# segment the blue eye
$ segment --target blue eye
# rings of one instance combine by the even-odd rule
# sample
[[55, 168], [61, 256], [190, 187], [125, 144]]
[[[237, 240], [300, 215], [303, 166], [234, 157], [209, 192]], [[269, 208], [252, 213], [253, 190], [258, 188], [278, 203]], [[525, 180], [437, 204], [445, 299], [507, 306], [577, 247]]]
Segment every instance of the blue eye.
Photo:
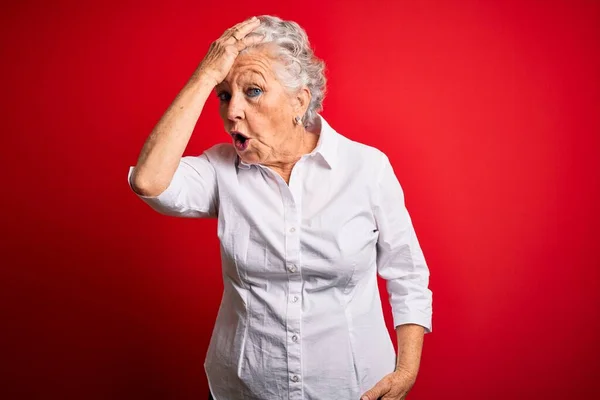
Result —
[[231, 96], [229, 93], [225, 92], [222, 92], [217, 95], [218, 97], [221, 102], [225, 102], [230, 100]]
[[250, 97], [256, 97], [262, 94], [262, 90], [258, 88], [252, 88], [247, 90], [247, 95]]

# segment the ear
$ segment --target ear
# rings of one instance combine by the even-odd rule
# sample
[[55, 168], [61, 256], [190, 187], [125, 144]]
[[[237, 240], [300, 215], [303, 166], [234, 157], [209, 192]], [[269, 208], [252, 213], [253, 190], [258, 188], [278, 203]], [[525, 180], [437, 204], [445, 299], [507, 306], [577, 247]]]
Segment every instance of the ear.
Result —
[[310, 90], [306, 87], [302, 87], [295, 96], [295, 105], [294, 109], [295, 115], [302, 116], [306, 113], [312, 97]]

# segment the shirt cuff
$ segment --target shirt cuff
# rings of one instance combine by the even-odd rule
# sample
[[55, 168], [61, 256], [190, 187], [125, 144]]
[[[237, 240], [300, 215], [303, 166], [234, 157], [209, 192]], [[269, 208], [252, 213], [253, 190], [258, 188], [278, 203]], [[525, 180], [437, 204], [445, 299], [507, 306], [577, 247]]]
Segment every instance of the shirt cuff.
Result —
[[394, 328], [398, 327], [399, 325], [410, 324], [416, 324], [425, 327], [425, 334], [432, 332], [432, 319], [431, 315], [429, 315], [417, 312], [410, 314], [406, 314], [394, 313], [393, 316]]

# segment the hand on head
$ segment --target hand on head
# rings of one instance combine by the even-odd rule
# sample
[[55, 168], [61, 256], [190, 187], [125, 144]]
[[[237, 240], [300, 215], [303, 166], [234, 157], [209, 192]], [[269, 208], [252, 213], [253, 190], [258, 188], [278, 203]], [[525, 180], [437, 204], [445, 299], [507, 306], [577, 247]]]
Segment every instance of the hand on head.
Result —
[[318, 131], [307, 131], [307, 127], [318, 127], [316, 114], [321, 108], [325, 84], [324, 63], [315, 57], [305, 31], [296, 22], [283, 20], [272, 16], [261, 16], [248, 19], [226, 30], [221, 37], [212, 43], [208, 52], [197, 69], [201, 78], [206, 84], [213, 86], [219, 99], [219, 112], [239, 157], [245, 162], [251, 164], [259, 163], [276, 169], [289, 170], [301, 157], [314, 149], [318, 140]]
[[239, 53], [244, 49], [253, 45], [260, 43], [263, 37], [259, 35], [251, 35], [252, 31], [260, 25], [260, 20], [256, 17], [252, 17], [226, 30], [221, 37], [212, 43], [209, 50], [200, 64], [199, 68], [205, 75], [214, 79], [215, 86], [222, 82], [226, 77]]

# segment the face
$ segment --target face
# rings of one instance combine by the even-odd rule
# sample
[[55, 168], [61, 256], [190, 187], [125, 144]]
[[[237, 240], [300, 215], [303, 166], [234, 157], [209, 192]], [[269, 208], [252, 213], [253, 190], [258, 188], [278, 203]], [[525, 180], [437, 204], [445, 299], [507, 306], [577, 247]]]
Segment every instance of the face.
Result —
[[303, 129], [301, 125], [294, 125], [294, 116], [303, 115], [301, 101], [295, 96], [291, 95], [277, 80], [273, 70], [275, 61], [270, 57], [266, 50], [253, 49], [246, 53], [239, 55], [224, 81], [215, 87], [220, 103], [220, 115], [223, 120], [225, 129], [232, 137], [233, 144], [240, 158], [246, 163], [277, 164], [289, 158], [296, 149], [295, 143], [299, 137], [298, 129]]

